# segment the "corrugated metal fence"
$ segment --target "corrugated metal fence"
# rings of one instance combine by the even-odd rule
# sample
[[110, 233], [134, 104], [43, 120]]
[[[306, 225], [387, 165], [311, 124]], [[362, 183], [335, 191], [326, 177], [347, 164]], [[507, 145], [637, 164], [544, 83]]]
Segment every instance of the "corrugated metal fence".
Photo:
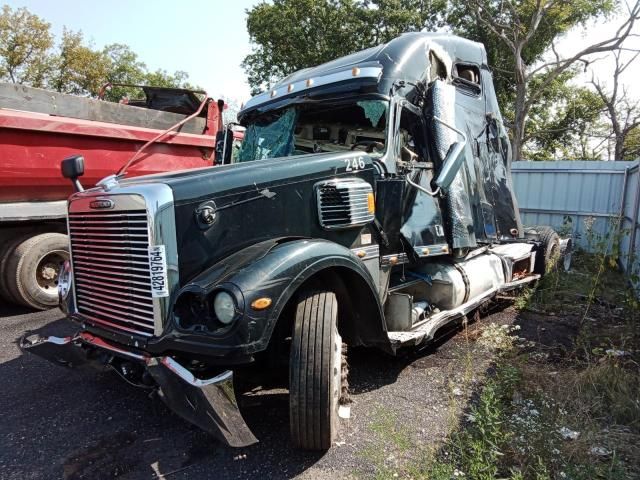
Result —
[[527, 225], [549, 225], [566, 234], [571, 233], [579, 246], [589, 250], [602, 247], [603, 243], [610, 249], [615, 239], [620, 242], [620, 259], [625, 272], [638, 274], [640, 267], [639, 255], [640, 247], [640, 160], [633, 162], [560, 161], [550, 162], [513, 162], [512, 174], [523, 223]]

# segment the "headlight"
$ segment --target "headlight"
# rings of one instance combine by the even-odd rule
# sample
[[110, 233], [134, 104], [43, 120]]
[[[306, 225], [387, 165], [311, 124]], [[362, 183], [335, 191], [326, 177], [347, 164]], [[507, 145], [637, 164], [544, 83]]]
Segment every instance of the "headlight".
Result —
[[231, 324], [236, 315], [236, 302], [232, 295], [225, 291], [219, 291], [214, 298], [214, 311], [218, 321], [225, 325]]

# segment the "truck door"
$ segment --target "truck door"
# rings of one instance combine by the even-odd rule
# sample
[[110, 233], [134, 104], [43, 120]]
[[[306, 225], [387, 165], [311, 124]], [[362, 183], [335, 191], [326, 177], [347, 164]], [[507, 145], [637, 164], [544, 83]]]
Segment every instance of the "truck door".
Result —
[[408, 103], [401, 108], [397, 135], [398, 146], [395, 150], [398, 171], [405, 171], [406, 186], [403, 209], [403, 221], [400, 232], [415, 256], [420, 258], [445, 254], [449, 251], [445, 236], [438, 198], [425, 192], [433, 191], [432, 183], [434, 172], [434, 164], [430, 160], [427, 147], [426, 125], [419, 109]]

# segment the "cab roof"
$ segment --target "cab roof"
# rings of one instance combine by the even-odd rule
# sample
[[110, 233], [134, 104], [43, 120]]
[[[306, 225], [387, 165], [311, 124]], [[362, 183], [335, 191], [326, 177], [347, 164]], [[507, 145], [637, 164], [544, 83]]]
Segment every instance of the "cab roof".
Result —
[[300, 70], [289, 75], [273, 86], [271, 90], [251, 98], [239, 114], [239, 118], [254, 110], [266, 107], [273, 108], [282, 104], [284, 100], [321, 94], [339, 83], [356, 90], [367, 85], [368, 90], [384, 95], [389, 95], [393, 84], [397, 82], [416, 83], [425, 79], [428, 75], [431, 66], [430, 51], [442, 62], [449, 75], [453, 64], [460, 62], [475, 64], [479, 67], [486, 65], [487, 61], [485, 50], [482, 44], [452, 34], [425, 32], [411, 32], [402, 35], [386, 43], [339, 58], [320, 65]]

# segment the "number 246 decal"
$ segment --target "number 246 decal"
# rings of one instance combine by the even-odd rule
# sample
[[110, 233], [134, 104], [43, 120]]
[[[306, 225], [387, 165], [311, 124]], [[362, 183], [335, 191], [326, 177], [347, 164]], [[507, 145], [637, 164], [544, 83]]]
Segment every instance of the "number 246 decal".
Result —
[[348, 159], [344, 159], [344, 161], [346, 165], [346, 171], [348, 172], [360, 170], [365, 168], [365, 161], [363, 157], [358, 157], [356, 158]]

